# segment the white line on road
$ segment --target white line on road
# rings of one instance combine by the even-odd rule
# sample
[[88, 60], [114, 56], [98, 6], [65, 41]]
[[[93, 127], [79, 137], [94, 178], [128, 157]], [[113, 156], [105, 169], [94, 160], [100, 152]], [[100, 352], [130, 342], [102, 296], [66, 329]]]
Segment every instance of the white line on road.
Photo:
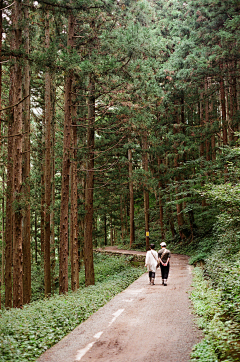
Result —
[[144, 289], [145, 288], [140, 288], [142, 289], [129, 290], [125, 293], [129, 294], [137, 294], [141, 293]]
[[[78, 353], [76, 357], [75, 361], [80, 361], [83, 356], [89, 351], [96, 341], [92, 341], [94, 342], [89, 343], [86, 347], [78, 351]], [[101, 331], [94, 335], [95, 340], [96, 339], [99, 339], [103, 332], [104, 331]]]
[[125, 310], [123, 309], [119, 309], [117, 312], [113, 313], [114, 318], [112, 319], [113, 320], [109, 322], [109, 326], [116, 320], [119, 315], [120, 317], [120, 314]]
[[94, 345], [95, 341], [90, 343], [86, 346], [86, 347], [78, 351], [75, 361], [80, 361], [83, 356], [90, 350], [93, 345]]
[[133, 298], [129, 299], [124, 299], [123, 302], [132, 302], [133, 300]]
[[[80, 361], [85, 354], [89, 351], [96, 342], [97, 341], [92, 341], [94, 342], [89, 343], [85, 348], [81, 349], [77, 352], [77, 357], [76, 355], [75, 361]], [[117, 319], [124, 310], [125, 309], [120, 309], [114, 313], [113, 314], [114, 317], [113, 318], [109, 323], [109, 326]], [[99, 339], [103, 332], [104, 331], [101, 331], [94, 335], [94, 337], [96, 340]]]
[[99, 339], [103, 332], [103, 331], [99, 332], [93, 336], [95, 337], [93, 338]]

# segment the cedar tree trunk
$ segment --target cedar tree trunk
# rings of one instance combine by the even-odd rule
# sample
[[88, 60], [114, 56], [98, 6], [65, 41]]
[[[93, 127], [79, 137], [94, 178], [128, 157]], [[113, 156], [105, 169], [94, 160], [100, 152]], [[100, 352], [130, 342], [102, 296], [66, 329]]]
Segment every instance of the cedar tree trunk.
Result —
[[95, 85], [94, 81], [90, 75], [89, 80], [88, 110], [88, 121], [87, 144], [88, 149], [87, 156], [87, 172], [86, 179], [85, 202], [85, 212], [84, 235], [84, 252], [85, 274], [85, 286], [93, 285], [95, 282], [94, 274], [93, 253], [92, 237], [93, 223], [93, 199], [94, 177], [94, 133], [95, 111]]

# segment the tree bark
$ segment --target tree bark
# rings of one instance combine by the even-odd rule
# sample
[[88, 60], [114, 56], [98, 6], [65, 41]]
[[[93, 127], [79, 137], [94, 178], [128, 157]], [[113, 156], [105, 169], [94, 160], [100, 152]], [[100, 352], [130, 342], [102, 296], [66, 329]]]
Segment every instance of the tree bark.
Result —
[[[51, 92], [52, 82], [50, 73], [48, 68], [45, 75], [45, 180], [44, 184], [45, 188], [45, 202], [44, 235], [44, 276], [45, 296], [51, 295], [51, 274], [50, 251], [50, 243], [51, 231], [50, 226], [51, 192], [51, 138], [52, 116]], [[50, 46], [50, 38], [49, 15], [49, 11], [47, 11], [45, 23], [45, 44], [47, 50]]]
[[[163, 210], [162, 197], [162, 183], [163, 182], [159, 181], [159, 198], [158, 196], [159, 201], [159, 205], [160, 219], [161, 235], [161, 239], [164, 240], [165, 238], [165, 234], [163, 218], [164, 216]], [[159, 156], [158, 159], [158, 165], [159, 169], [161, 164], [162, 164], [162, 161]]]
[[217, 108], [215, 107], [214, 106], [215, 99], [212, 95], [210, 102], [209, 110], [210, 118], [211, 127], [212, 131], [211, 140], [211, 160], [214, 161], [216, 160], [216, 145], [215, 136], [215, 132], [213, 132], [213, 128], [214, 118], [215, 117], [214, 110]]
[[37, 265], [38, 260], [38, 256], [37, 258], [38, 252], [37, 237], [37, 211], [35, 211], [34, 216], [34, 232], [35, 236], [34, 234], [35, 244], [35, 262]]
[[[79, 288], [79, 271], [78, 248], [78, 207], [77, 203], [78, 197], [78, 189], [77, 166], [77, 129], [76, 125], [77, 111], [76, 105], [74, 103], [73, 108], [73, 113], [72, 124], [73, 122], [72, 132], [71, 137], [72, 135], [71, 164], [71, 178], [70, 176], [71, 184], [71, 227], [70, 234], [71, 256], [71, 289], [74, 291]], [[75, 102], [77, 101], [74, 99]]]
[[203, 157], [204, 155], [204, 143], [203, 139], [205, 138], [204, 135], [204, 112], [203, 97], [203, 93], [202, 91], [200, 95], [199, 110], [200, 125], [202, 132], [201, 130], [201, 135], [200, 152], [200, 157]]
[[[44, 254], [45, 242], [44, 244], [45, 236], [45, 226], [44, 228], [45, 220], [45, 159], [43, 156], [43, 161], [41, 165], [41, 200], [40, 219], [40, 234], [41, 254], [41, 258], [44, 258]], [[45, 117], [42, 123], [43, 123], [41, 127], [42, 137], [42, 145], [44, 144], [45, 138]], [[44, 150], [42, 146], [41, 147], [42, 155], [44, 155]]]
[[112, 213], [110, 216], [110, 243], [112, 247], [114, 244], [114, 237], [113, 226], [112, 219], [113, 221], [112, 217]]
[[[227, 122], [226, 103], [225, 92], [224, 83], [224, 79], [222, 75], [220, 75], [220, 99], [221, 105], [222, 123], [222, 130], [223, 140], [223, 144], [225, 147], [228, 143], [228, 131]], [[228, 171], [227, 169], [227, 165], [225, 165], [224, 174], [225, 183], [227, 180], [227, 175]], [[223, 72], [224, 67], [222, 63], [220, 64], [220, 68]]]
[[[178, 191], [179, 193], [179, 188], [178, 181], [179, 183], [178, 166], [179, 155], [178, 152], [178, 142], [176, 142], [175, 145], [175, 154], [174, 161], [175, 175], [174, 179], [175, 181], [175, 185], [176, 199], [179, 200]], [[182, 240], [183, 238], [184, 240], [185, 236], [182, 229], [184, 225], [184, 220], [182, 212], [182, 202], [177, 202], [177, 218], [179, 229], [179, 233]], [[178, 111], [176, 109], [176, 114], [177, 124], [174, 125], [173, 133], [176, 134], [178, 133], [180, 129], [180, 125], [178, 113], [177, 114]]]
[[[3, 172], [3, 193], [2, 212], [2, 266], [1, 270], [0, 289], [0, 310], [1, 308], [1, 295], [2, 287], [4, 276], [4, 170]], [[1, 65], [2, 57], [2, 35], [3, 31], [2, 22], [2, 10], [0, 10], [0, 110], [2, 107], [2, 63]], [[2, 154], [2, 112], [0, 112], [0, 151]], [[0, 0], [0, 9], [4, 8], [3, 7], [3, 0]]]
[[[205, 82], [205, 98], [206, 96], [205, 105], [205, 127], [208, 127], [209, 125], [209, 109], [208, 92], [208, 81], [206, 77]], [[210, 156], [210, 141], [207, 135], [205, 143], [206, 153], [206, 160], [209, 161], [210, 161], [211, 157]]]
[[[205, 145], [204, 141], [203, 141], [205, 137], [204, 132], [204, 110], [203, 97], [203, 93], [202, 91], [200, 95], [199, 112], [200, 125], [202, 132], [201, 130], [201, 135], [200, 152], [200, 157], [202, 158], [204, 157]], [[206, 206], [206, 202], [204, 198], [202, 201], [202, 206], [204, 207]], [[201, 160], [201, 166], [203, 169], [203, 163]]]
[[[147, 185], [145, 181], [144, 183], [144, 207], [145, 227], [145, 233], [146, 247], [146, 251], [150, 250], [149, 249], [149, 192], [147, 189]], [[143, 165], [143, 169], [145, 172], [145, 178], [147, 178], [148, 168], [148, 156], [147, 152], [148, 148], [147, 133], [146, 129], [144, 132], [142, 145], [143, 151], [142, 161]]]
[[107, 246], [107, 218], [105, 213], [104, 216], [104, 245]]
[[[6, 215], [5, 238], [6, 247], [5, 250], [5, 308], [12, 308], [12, 264], [13, 260], [12, 253], [12, 243], [13, 239], [12, 220], [13, 212], [12, 208], [13, 194], [13, 136], [13, 131], [14, 109], [10, 108], [8, 112], [8, 138], [7, 175], [6, 210]], [[13, 67], [11, 67], [10, 72], [10, 79], [9, 102], [10, 105], [14, 104], [14, 98], [13, 91], [14, 93], [13, 72]], [[12, 37], [11, 42], [11, 46], [14, 46]]]
[[55, 195], [55, 116], [54, 118], [55, 112], [55, 102], [56, 98], [55, 87], [51, 86], [51, 91], [52, 97], [51, 95], [52, 109], [52, 115], [51, 120], [52, 118], [51, 131], [51, 206], [52, 204], [50, 215], [50, 251], [51, 273], [51, 289], [52, 295], [54, 292], [54, 288], [55, 268], [56, 264], [55, 251], [55, 228], [54, 217]]
[[130, 148], [128, 151], [128, 156], [129, 174], [129, 189], [130, 207], [130, 248], [131, 248], [135, 240], [135, 236], [134, 219], [134, 199], [133, 182], [132, 178], [133, 176], [132, 157], [132, 151]]
[[[64, 111], [65, 115], [64, 124], [64, 137], [63, 152], [62, 175], [61, 203], [60, 218], [60, 243], [59, 286], [59, 293], [62, 294], [66, 293], [68, 290], [68, 244], [69, 212], [68, 208], [69, 198], [69, 189], [70, 167], [71, 144], [72, 112], [72, 90], [73, 76], [71, 71], [67, 76], [65, 82], [65, 88]], [[74, 17], [70, 13], [68, 21], [68, 47], [72, 48], [74, 44], [73, 45], [74, 25]]]
[[[22, 235], [22, 211], [20, 201], [21, 203], [22, 173], [22, 105], [21, 101], [22, 97], [22, 73], [19, 61], [15, 59], [14, 61], [13, 82], [14, 87], [13, 98], [13, 104], [17, 104], [14, 108], [14, 124], [13, 131], [15, 136], [13, 136], [13, 201], [14, 205], [13, 222], [13, 307], [21, 308], [23, 304], [23, 272]], [[22, 32], [20, 26], [20, 22], [22, 15], [21, 2], [17, 1], [14, 3], [12, 20], [14, 35], [14, 50], [18, 51], [20, 49], [22, 42]]]
[[85, 202], [85, 212], [84, 235], [84, 252], [85, 274], [85, 286], [93, 285], [95, 282], [94, 272], [93, 255], [92, 237], [93, 223], [93, 200], [94, 178], [94, 134], [95, 112], [95, 83], [90, 74], [89, 78], [88, 111], [88, 121], [87, 144], [88, 151], [87, 154], [87, 172], [86, 179]]
[[234, 140], [236, 142], [238, 138], [234, 136], [234, 132], [238, 131], [237, 121], [236, 118], [238, 106], [237, 89], [237, 76], [236, 78], [237, 62], [233, 61], [229, 63], [230, 82], [229, 91], [229, 104], [230, 102], [229, 111], [229, 118], [230, 116], [229, 125], [229, 141], [233, 141]]
[[123, 208], [123, 197], [121, 193], [120, 198], [120, 212], [121, 228], [121, 238], [123, 242], [124, 239], [124, 223]]
[[[23, 142], [23, 191], [25, 207], [24, 206], [23, 225], [23, 303], [25, 304], [30, 303], [31, 297], [31, 260], [30, 225], [30, 95], [30, 70], [29, 61], [25, 59], [24, 63], [23, 84], [23, 98], [27, 97], [23, 103], [23, 135], [24, 133]], [[25, 39], [24, 46], [26, 54], [29, 54], [29, 28], [28, 24], [29, 18], [28, 8], [26, 5], [24, 8], [24, 17], [26, 24], [24, 32], [24, 37]], [[29, 5], [29, 0], [27, 0], [26, 4]]]
[[[225, 95], [224, 80], [222, 75], [220, 75], [220, 99], [221, 105], [222, 121], [222, 125], [223, 141], [223, 145], [227, 145], [228, 141], [227, 132], [226, 113], [226, 104]], [[221, 64], [220, 67], [223, 72], [223, 64]]]

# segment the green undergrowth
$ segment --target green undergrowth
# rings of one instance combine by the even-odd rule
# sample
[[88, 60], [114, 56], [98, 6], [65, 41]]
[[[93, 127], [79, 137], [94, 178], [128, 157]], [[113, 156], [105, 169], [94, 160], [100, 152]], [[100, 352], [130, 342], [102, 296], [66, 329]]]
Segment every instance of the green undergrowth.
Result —
[[[227, 203], [220, 204], [221, 212], [217, 216], [211, 230], [202, 235], [198, 234], [191, 242], [169, 243], [168, 246], [173, 253], [186, 254], [190, 256], [189, 263], [194, 265], [194, 281], [192, 294], [191, 298], [193, 302], [195, 311], [198, 317], [197, 322], [199, 326], [204, 332], [204, 337], [202, 341], [196, 345], [192, 354], [192, 362], [240, 362], [240, 247], [240, 240], [239, 195], [234, 191], [234, 187], [231, 187], [231, 193], [235, 193], [231, 200], [227, 199]], [[216, 193], [215, 187], [211, 187], [210, 192], [218, 196], [217, 201], [218, 203], [220, 195], [224, 200], [230, 193]]]
[[29, 305], [24, 306], [23, 310], [17, 309], [5, 310], [2, 314], [0, 321], [0, 362], [6, 361], [17, 362], [34, 361], [46, 350], [58, 342], [66, 335], [120, 292], [126, 288], [141, 275], [146, 271], [142, 268], [135, 268], [131, 267], [127, 259], [123, 257], [100, 256], [96, 256], [96, 285], [87, 287], [82, 287], [76, 292], [65, 295], [51, 297], [51, 298], [33, 302]]
[[[99, 253], [94, 253], [94, 263], [95, 281], [98, 282], [104, 281], [107, 278], [112, 274], [121, 272], [126, 269], [126, 266], [130, 267], [129, 266], [129, 258], [123, 255], [121, 256], [112, 256], [106, 255]], [[84, 287], [85, 281], [85, 272], [82, 268], [79, 274], [79, 284]]]
[[[126, 268], [126, 262], [128, 265], [129, 258], [125, 256], [113, 257], [107, 256], [103, 254], [99, 253], [94, 253], [94, 261], [95, 281], [98, 282], [102, 281], [111, 274], [120, 272]], [[44, 298], [44, 278], [41, 272], [42, 265], [35, 266], [35, 264], [32, 268], [32, 301], [36, 301]], [[53, 291], [53, 294], [59, 294], [59, 289], [58, 284], [59, 266], [56, 264], [55, 269], [56, 285]], [[79, 282], [80, 286], [85, 286], [85, 271], [83, 266], [79, 273]], [[71, 285], [71, 268], [69, 265], [69, 285]], [[2, 300], [4, 302], [4, 294]]]
[[184, 241], [180, 242], [175, 242], [171, 241], [168, 245], [169, 249], [173, 252], [172, 253], [188, 255], [190, 257], [189, 262], [189, 264], [194, 265], [205, 261], [211, 253], [218, 241], [214, 236], [210, 234], [211, 235], [205, 236], [199, 236], [195, 237], [192, 241], [188, 242]]
[[206, 271], [198, 267], [194, 269], [194, 281], [193, 285], [194, 289], [191, 296], [195, 310], [198, 316], [197, 322], [199, 327], [203, 330], [205, 337], [200, 343], [196, 345], [192, 355], [191, 361], [198, 362], [240, 362], [240, 343], [239, 339], [240, 331], [240, 263], [238, 260], [236, 263], [232, 262], [229, 266], [222, 264], [222, 270], [218, 269], [218, 280], [205, 277]]

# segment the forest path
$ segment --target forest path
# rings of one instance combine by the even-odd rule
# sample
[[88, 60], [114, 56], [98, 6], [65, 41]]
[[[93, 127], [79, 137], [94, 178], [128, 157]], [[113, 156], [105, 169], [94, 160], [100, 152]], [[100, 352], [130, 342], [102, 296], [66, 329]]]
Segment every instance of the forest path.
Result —
[[116, 296], [57, 344], [43, 354], [37, 361], [42, 362], [97, 362], [189, 362], [192, 346], [201, 340], [201, 333], [194, 324], [189, 297], [189, 292], [191, 288], [192, 272], [192, 267], [188, 265], [188, 257], [172, 254], [168, 286], [162, 286], [160, 270], [157, 271], [156, 282], [154, 286], [148, 285], [148, 273], [144, 274], [125, 290]]

